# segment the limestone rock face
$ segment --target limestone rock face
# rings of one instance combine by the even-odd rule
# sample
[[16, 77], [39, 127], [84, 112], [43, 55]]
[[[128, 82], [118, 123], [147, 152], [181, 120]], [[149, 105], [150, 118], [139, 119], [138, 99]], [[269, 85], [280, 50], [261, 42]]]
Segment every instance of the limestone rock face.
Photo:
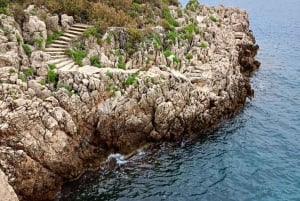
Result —
[[7, 180], [7, 178], [4, 173], [0, 170], [0, 186], [1, 186], [0, 190], [0, 194], [1, 200], [10, 201], [17, 201], [19, 200], [13, 189], [9, 184]]
[[50, 59], [50, 55], [42, 51], [36, 51], [32, 53], [31, 58], [31, 67], [34, 68], [35, 71], [38, 76], [42, 76], [45, 77], [47, 75], [48, 71], [48, 66], [46, 62], [47, 61]]
[[[250, 30], [247, 13], [239, 9], [220, 7], [209, 8], [203, 5], [200, 9], [188, 9], [179, 16], [175, 7], [171, 7], [171, 14], [180, 19], [180, 25], [171, 33], [159, 26], [154, 28], [151, 37], [141, 41], [134, 52], [126, 53], [129, 37], [125, 28], [112, 28], [103, 36], [101, 43], [92, 35], [80, 41], [89, 49], [88, 58], [98, 55], [102, 68], [91, 67], [92, 62], [87, 58], [82, 62], [87, 65], [74, 70], [70, 70], [59, 67], [52, 69], [52, 81], [47, 64], [50, 55], [42, 51], [33, 51], [29, 61], [21, 47], [23, 38], [17, 39], [18, 30], [8, 25], [14, 19], [1, 17], [3, 26], [13, 31], [8, 35], [6, 29], [0, 31], [1, 46], [0, 50], [0, 167], [7, 176], [9, 184], [13, 186], [20, 199], [25, 201], [33, 200], [37, 201], [54, 200], [64, 181], [78, 177], [87, 169], [98, 167], [110, 153], [117, 152], [128, 154], [147, 142], [179, 141], [198, 136], [216, 126], [225, 118], [233, 114], [245, 104], [246, 99], [254, 96], [250, 85], [249, 76], [260, 64], [255, 59], [258, 47]], [[45, 23], [31, 15], [24, 27], [24, 41], [32, 40], [36, 35], [43, 36], [47, 32]], [[63, 29], [68, 29], [74, 22], [72, 17], [63, 14], [61, 21]], [[57, 53], [56, 60], [67, 63], [70, 59]], [[47, 26], [57, 26], [56, 16], [52, 23], [46, 22]]]
[[62, 16], [61, 14], [61, 19], [62, 29], [65, 30], [69, 29], [73, 24], [74, 22], [74, 18], [71, 16], [69, 16], [65, 14], [63, 14]]
[[51, 34], [58, 31], [61, 31], [61, 27], [59, 25], [59, 16], [57, 15], [47, 15], [47, 18], [45, 23], [46, 23], [47, 30], [49, 34]]
[[18, 57], [20, 53], [21, 49], [20, 51], [18, 44], [23, 42], [21, 32], [18, 28], [18, 27], [14, 26], [15, 21], [12, 17], [1, 14], [0, 16], [1, 20], [0, 20], [2, 27], [1, 25], [0, 32], [0, 66], [18, 66], [21, 59], [20, 57], [26, 57], [25, 55], [21, 55]]
[[37, 49], [41, 49], [45, 48], [47, 36], [47, 31], [45, 22], [40, 20], [37, 16], [29, 16], [29, 17], [28, 21], [24, 23], [23, 28], [24, 32], [23, 33], [24, 40], [28, 43], [35, 46]]

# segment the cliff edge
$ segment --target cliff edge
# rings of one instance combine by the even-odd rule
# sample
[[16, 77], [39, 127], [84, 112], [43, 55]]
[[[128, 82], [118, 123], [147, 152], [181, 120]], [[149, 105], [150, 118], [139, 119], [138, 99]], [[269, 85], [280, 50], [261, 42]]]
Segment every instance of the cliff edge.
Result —
[[219, 124], [223, 119], [230, 116], [243, 107], [247, 98], [251, 98], [253, 94], [249, 81], [251, 73], [259, 67], [259, 62], [254, 59], [258, 49], [252, 33], [249, 29], [248, 13], [244, 10], [220, 6], [210, 7], [193, 2], [185, 9], [172, 5], [167, 7], [161, 25], [141, 28], [123, 27], [108, 27], [104, 33], [100, 33], [96, 25], [79, 26], [71, 15], [38, 15], [39, 10], [32, 6], [25, 10], [27, 14], [22, 24], [18, 24], [13, 17], [1, 14], [0, 23], [0, 166], [21, 200], [54, 200], [64, 181], [76, 178], [89, 168], [97, 168], [110, 153], [118, 152], [128, 154], [145, 143], [166, 141], [178, 141], [202, 134]]

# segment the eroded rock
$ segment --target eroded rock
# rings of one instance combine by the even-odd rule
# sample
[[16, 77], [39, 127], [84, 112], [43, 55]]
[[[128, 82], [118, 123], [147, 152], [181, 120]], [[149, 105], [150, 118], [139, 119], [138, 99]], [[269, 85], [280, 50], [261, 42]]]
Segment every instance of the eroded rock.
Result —
[[[203, 5], [200, 9], [188, 10], [180, 16], [180, 26], [175, 30], [181, 33], [192, 27], [194, 31], [191, 37], [170, 39], [168, 31], [161, 27], [155, 27], [153, 33], [157, 34], [146, 42], [142, 41], [137, 51], [128, 56], [125, 51], [128, 35], [125, 28], [111, 28], [102, 38], [103, 45], [99, 45], [97, 40], [93, 35], [83, 40], [90, 51], [87, 58], [98, 55], [103, 68], [90, 67], [91, 61], [86, 58], [83, 63], [89, 65], [81, 67], [74, 71], [51, 69], [56, 78], [50, 81], [48, 64], [49, 55], [41, 51], [34, 51], [25, 67], [26, 56], [21, 48], [23, 38], [17, 41], [17, 28], [12, 36], [5, 35], [4, 31], [0, 32], [1, 45], [9, 54], [9, 58], [1, 51], [0, 58], [0, 131], [0, 167], [7, 176], [9, 182], [22, 200], [53, 200], [60, 189], [63, 181], [76, 178], [87, 169], [98, 167], [108, 154], [113, 152], [130, 153], [145, 143], [164, 140], [177, 141], [206, 132], [219, 123], [226, 117], [233, 114], [244, 105], [247, 98], [253, 95], [248, 76], [260, 65], [254, 58], [258, 49], [249, 26], [247, 13], [238, 9], [221, 7], [209, 8]], [[35, 16], [30, 16], [28, 21], [24, 26], [24, 41], [37, 40], [36, 35], [45, 39], [46, 25], [53, 31], [57, 25], [57, 17], [50, 18], [46, 24]], [[63, 15], [61, 21], [63, 30], [67, 29], [75, 22], [71, 16]], [[161, 37], [162, 47], [158, 47], [155, 37]], [[179, 17], [173, 6], [170, 14]], [[194, 23], [195, 19], [198, 23], [196, 27]]]

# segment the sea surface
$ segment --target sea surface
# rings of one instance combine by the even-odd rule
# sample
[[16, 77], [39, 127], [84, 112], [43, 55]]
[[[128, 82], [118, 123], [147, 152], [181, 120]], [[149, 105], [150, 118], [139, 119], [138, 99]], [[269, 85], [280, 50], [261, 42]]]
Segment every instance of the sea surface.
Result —
[[126, 162], [120, 155], [111, 156], [116, 158], [119, 163], [110, 169], [102, 169], [96, 173], [86, 175], [79, 183], [65, 186], [62, 201], [90, 201], [113, 200], [124, 201], [128, 200], [141, 201], [157, 201], [162, 200], [181, 201], [224, 201], [300, 201], [300, 195], [300, 0], [263, 0], [259, 1], [249, 0], [201, 0], [201, 2], [210, 5], [222, 4], [246, 9], [249, 14], [252, 29], [260, 48], [257, 58], [262, 64], [260, 69], [253, 75], [252, 84], [255, 91], [255, 97], [252, 101], [248, 101], [244, 109], [235, 117], [227, 121], [215, 132], [207, 137], [195, 141], [191, 143], [174, 146], [162, 145], [151, 153], [141, 152]]

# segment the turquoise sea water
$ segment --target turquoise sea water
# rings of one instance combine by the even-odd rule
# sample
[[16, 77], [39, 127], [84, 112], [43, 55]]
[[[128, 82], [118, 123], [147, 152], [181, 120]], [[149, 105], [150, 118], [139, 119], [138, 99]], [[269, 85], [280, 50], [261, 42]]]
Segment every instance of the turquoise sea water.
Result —
[[60, 199], [66, 201], [76, 201], [124, 200], [148, 201], [165, 200], [192, 201], [196, 200], [229, 201], [253, 200], [262, 201], [300, 201], [300, 0], [266, 0], [262, 1], [244, 0], [204, 0], [200, 2], [212, 5], [223, 4], [247, 9], [250, 17], [251, 27], [260, 46], [258, 58], [262, 63], [260, 70], [256, 72], [252, 79], [252, 83], [255, 90], [255, 98], [247, 103], [245, 108], [235, 117], [227, 122], [213, 134], [204, 139], [200, 139], [190, 144], [174, 147], [162, 146], [155, 154], [141, 153], [130, 160], [126, 164], [114, 167], [113, 170], [103, 170], [88, 176], [80, 183], [64, 187], [65, 198]]

